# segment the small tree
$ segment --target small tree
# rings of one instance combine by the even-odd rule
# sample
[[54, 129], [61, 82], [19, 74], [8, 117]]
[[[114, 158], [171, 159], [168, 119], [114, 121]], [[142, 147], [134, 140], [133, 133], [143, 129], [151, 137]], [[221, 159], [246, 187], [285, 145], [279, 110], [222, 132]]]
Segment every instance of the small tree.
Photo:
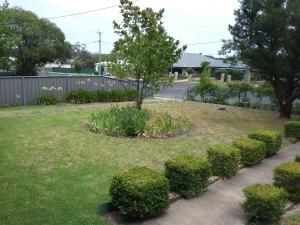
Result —
[[179, 47], [179, 41], [176, 41], [168, 35], [163, 26], [162, 18], [164, 11], [163, 9], [158, 12], [154, 12], [152, 8], [141, 9], [137, 6], [134, 6], [130, 0], [120, 0], [120, 7], [123, 20], [120, 24], [114, 21], [114, 32], [120, 37], [115, 43], [112, 52], [111, 59], [108, 70], [120, 78], [130, 77], [135, 79], [137, 83], [137, 89], [139, 94], [136, 100], [137, 107], [141, 109], [148, 85], [151, 85], [158, 90], [161, 84], [167, 84], [171, 82], [170, 76], [168, 74], [168, 70], [179, 58], [186, 47]]
[[300, 95], [300, 4], [300, 0], [240, 0], [241, 7], [234, 12], [236, 24], [228, 27], [233, 39], [225, 42], [221, 53], [226, 54], [234, 53], [235, 58], [243, 61], [254, 70], [258, 72], [263, 78], [271, 83], [279, 106], [281, 116], [289, 118], [291, 114], [293, 103]]
[[87, 51], [86, 46], [85, 44], [80, 44], [78, 41], [72, 48], [72, 56], [73, 60], [72, 64], [74, 67], [77, 73], [80, 73], [83, 68], [93, 68], [95, 65], [95, 59], [91, 54], [91, 53]]

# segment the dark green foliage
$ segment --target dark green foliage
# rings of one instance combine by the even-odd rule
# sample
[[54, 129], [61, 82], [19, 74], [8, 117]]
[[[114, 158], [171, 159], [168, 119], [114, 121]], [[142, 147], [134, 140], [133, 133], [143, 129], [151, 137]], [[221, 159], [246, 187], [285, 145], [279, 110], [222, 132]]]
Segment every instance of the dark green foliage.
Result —
[[97, 101], [97, 97], [95, 92], [90, 91], [82, 89], [77, 89], [79, 90], [74, 90], [70, 91], [67, 95], [67, 101], [71, 103], [81, 104], [86, 103], [90, 103], [95, 102]]
[[58, 103], [59, 97], [56, 95], [45, 95], [43, 96], [39, 96], [36, 101], [36, 104], [39, 105], [54, 105]]
[[44, 18], [38, 18], [38, 16], [32, 12], [15, 7], [8, 10], [8, 25], [15, 28], [16, 35], [20, 37], [13, 49], [11, 57], [15, 59], [14, 66], [16, 68], [17, 74], [24, 75], [34, 75], [37, 68], [37, 66], [52, 62], [62, 62], [62, 63], [71, 57], [71, 45], [66, 40], [64, 34], [56, 24]]
[[266, 149], [266, 145], [264, 142], [251, 139], [247, 137], [241, 137], [234, 140], [233, 143], [234, 146], [240, 149], [241, 153], [241, 164], [245, 166], [249, 166], [254, 165], [258, 163], [264, 159]]
[[147, 110], [140, 110], [134, 106], [130, 106], [122, 107], [114, 106], [110, 108], [96, 113], [92, 113], [89, 123], [91, 130], [98, 132], [104, 133], [113, 136], [137, 136], [143, 134], [146, 122], [149, 120], [150, 112]]
[[186, 72], [190, 75], [191, 75], [195, 72], [194, 71], [193, 69], [189, 67], [189, 68], [186, 69]]
[[208, 155], [208, 159], [212, 166], [212, 174], [216, 176], [218, 176], [222, 178], [229, 178], [235, 175], [238, 171], [241, 159], [240, 150], [237, 148], [233, 146], [229, 145], [214, 145], [209, 148], [207, 152]]
[[289, 162], [281, 164], [273, 169], [273, 173], [274, 185], [285, 188], [289, 194], [289, 198], [293, 201], [298, 202], [300, 202], [300, 163], [298, 162]]
[[269, 184], [260, 184], [256, 183], [258, 184], [253, 184], [246, 187], [243, 190], [246, 199], [243, 203], [242, 206], [246, 213], [250, 215], [251, 219], [258, 221], [275, 221], [279, 220], [284, 213], [285, 206], [287, 203], [287, 198], [288, 194], [283, 188], [279, 188]]
[[163, 213], [169, 206], [169, 184], [168, 180], [159, 173], [145, 167], [137, 167], [126, 172], [122, 174], [114, 176], [111, 183], [110, 192], [112, 199], [113, 204], [119, 211], [122, 216], [134, 218], [143, 218], [157, 215]]
[[231, 75], [231, 79], [234, 80], [239, 81], [243, 80], [245, 72], [243, 70], [233, 69], [227, 69], [229, 70], [223, 69], [216, 69], [214, 75], [214, 77], [218, 80], [220, 80], [222, 72], [223, 73], [225, 74], [225, 80], [227, 80], [227, 76], [230, 75]]
[[300, 139], [300, 121], [290, 121], [285, 124], [285, 135], [288, 137], [297, 138], [295, 139]]
[[280, 133], [275, 131], [267, 130], [259, 130], [251, 132], [248, 136], [249, 138], [261, 141], [265, 143], [266, 145], [266, 155], [264, 156], [268, 157], [273, 155], [280, 150], [282, 142], [282, 137]]
[[293, 103], [300, 95], [300, 65], [299, 61], [300, 53], [300, 0], [269, 0], [265, 1], [259, 0], [241, 0], [239, 9], [235, 10], [234, 14], [235, 18], [235, 24], [228, 26], [233, 39], [224, 41], [224, 45], [220, 53], [226, 54], [235, 61], [242, 61], [256, 73], [260, 75], [260, 78], [269, 81], [273, 88], [279, 108], [281, 116], [290, 118]]
[[295, 162], [299, 162], [300, 164], [300, 154], [297, 154], [295, 157]]
[[79, 103], [77, 104], [96, 102], [115, 102], [134, 101], [137, 96], [137, 90], [135, 89], [115, 89], [110, 91], [106, 90], [90, 91], [89, 91], [81, 89], [77, 90], [74, 90], [68, 93], [67, 96], [67, 101], [73, 103]]
[[188, 198], [196, 196], [203, 192], [207, 189], [209, 182], [209, 178], [211, 174], [211, 166], [209, 162], [195, 155], [181, 155], [176, 157], [165, 162], [165, 174], [166, 178], [170, 181], [171, 190], [173, 190], [181, 194], [186, 198]]
[[249, 98], [248, 95], [254, 91], [253, 86], [252, 88], [251, 84], [244, 82], [231, 82], [233, 83], [228, 83], [227, 85], [229, 89], [230, 96], [232, 97], [236, 97], [238, 98], [238, 102], [243, 103], [247, 103], [249, 102]]

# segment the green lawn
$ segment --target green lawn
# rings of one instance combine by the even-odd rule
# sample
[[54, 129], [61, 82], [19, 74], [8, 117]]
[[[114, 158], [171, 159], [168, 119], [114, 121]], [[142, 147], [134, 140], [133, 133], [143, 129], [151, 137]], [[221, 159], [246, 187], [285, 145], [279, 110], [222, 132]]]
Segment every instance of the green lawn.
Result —
[[[109, 185], [113, 175], [128, 168], [140, 165], [144, 165], [159, 169], [163, 169], [163, 162], [170, 157], [183, 152], [194, 152], [204, 155], [209, 145], [216, 143], [223, 143], [230, 142], [235, 136], [247, 134], [251, 130], [257, 128], [264, 128], [282, 130], [285, 120], [279, 119], [277, 113], [240, 108], [228, 107], [226, 111], [219, 111], [217, 105], [189, 102], [182, 103], [174, 102], [149, 102], [144, 105], [151, 109], [187, 116], [194, 124], [190, 132], [179, 137], [162, 140], [154, 139], [143, 139], [115, 138], [92, 133], [87, 129], [86, 124], [91, 112], [111, 105], [108, 104], [69, 105], [47, 106], [37, 106], [1, 109], [0, 116], [0, 225], [31, 225], [35, 224], [60, 225], [70, 225], [107, 224], [100, 216], [99, 205], [110, 200], [108, 193]], [[286, 139], [283, 144], [289, 145]]]
[[296, 211], [298, 212], [293, 213], [289, 213], [283, 217], [282, 222], [281, 221], [280, 225], [299, 225], [300, 223], [300, 210]]

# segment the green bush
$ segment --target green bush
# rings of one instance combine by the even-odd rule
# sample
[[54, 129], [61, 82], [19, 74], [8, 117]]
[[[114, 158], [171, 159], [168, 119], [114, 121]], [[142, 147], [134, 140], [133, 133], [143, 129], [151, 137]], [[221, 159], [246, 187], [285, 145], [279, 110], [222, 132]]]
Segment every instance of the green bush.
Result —
[[288, 137], [297, 138], [295, 139], [300, 139], [300, 121], [290, 121], [285, 124], [285, 135]]
[[280, 150], [282, 142], [282, 138], [280, 133], [275, 131], [265, 130], [259, 130], [251, 132], [248, 136], [249, 138], [261, 141], [265, 143], [266, 145], [266, 155], [264, 156], [268, 157], [275, 154]]
[[81, 89], [77, 90], [74, 90], [68, 93], [67, 96], [67, 101], [73, 103], [79, 103], [77, 104], [96, 102], [118, 102], [131, 101], [135, 100], [138, 94], [137, 90], [135, 89], [123, 89], [105, 90], [89, 91]]
[[39, 105], [53, 105], [58, 103], [59, 99], [60, 98], [56, 95], [46, 95], [42, 96], [39, 96], [36, 101], [36, 104]]
[[297, 154], [295, 157], [295, 162], [300, 162], [300, 154]]
[[112, 198], [112, 202], [113, 206], [117, 208], [122, 216], [134, 218], [143, 218], [157, 215], [163, 212], [168, 208], [169, 204], [169, 183], [167, 179], [163, 177], [160, 173], [145, 167], [137, 167], [126, 172], [122, 174], [114, 176], [112, 182], [110, 189], [110, 193]]
[[149, 111], [145, 109], [141, 110], [138, 109], [134, 106], [130, 106], [122, 107], [114, 106], [110, 108], [96, 113], [92, 113], [90, 119], [89, 123], [91, 130], [97, 132], [101, 132], [113, 136], [137, 136], [143, 134], [144, 128], [147, 120], [149, 120], [149, 115], [150, 115]]
[[216, 176], [218, 176], [222, 178], [229, 178], [235, 175], [237, 172], [239, 168], [241, 158], [240, 151], [239, 149], [233, 146], [229, 145], [214, 145], [209, 148], [207, 152], [208, 156], [208, 159], [212, 166], [212, 174]]
[[185, 118], [180, 117], [176, 117], [174, 118], [167, 113], [160, 113], [152, 112], [150, 116], [150, 118], [146, 123], [146, 125], [144, 131], [144, 136], [146, 137], [161, 138], [166, 138], [180, 132], [186, 131], [190, 126], [190, 122]]
[[236, 80], [239, 81], [243, 80], [244, 76], [244, 74], [245, 72], [241, 70], [233, 69], [228, 70], [222, 69], [216, 69], [215, 74], [214, 72], [214, 77], [218, 80], [220, 80], [222, 72], [223, 73], [225, 74], [225, 79], [227, 79], [227, 77], [230, 73], [232, 80]]
[[254, 89], [252, 85], [248, 83], [244, 82], [233, 82], [227, 84], [229, 91], [231, 97], [237, 97], [239, 103], [249, 103], [249, 96], [248, 98], [249, 93], [253, 93], [254, 91]]
[[166, 178], [170, 181], [171, 190], [173, 190], [181, 194], [186, 198], [188, 198], [196, 196], [203, 192], [207, 189], [209, 182], [209, 178], [211, 174], [211, 166], [209, 162], [197, 156], [193, 155], [181, 155], [169, 160], [165, 162], [165, 174]]
[[245, 166], [249, 166], [254, 165], [258, 163], [263, 160], [265, 155], [266, 149], [266, 144], [263, 142], [251, 139], [247, 137], [241, 137], [234, 140], [233, 143], [234, 146], [240, 149], [241, 153], [241, 164]]
[[246, 198], [246, 199], [242, 204], [243, 209], [250, 215], [251, 219], [258, 221], [275, 221], [279, 219], [283, 215], [285, 207], [287, 203], [287, 192], [283, 188], [279, 188], [269, 184], [260, 184], [256, 183], [258, 184], [253, 184], [248, 186], [243, 189], [243, 192]]
[[281, 164], [273, 169], [273, 173], [274, 185], [285, 188], [289, 194], [289, 198], [293, 201], [298, 202], [300, 202], [300, 163], [298, 162], [289, 162]]
[[90, 103], [95, 102], [97, 101], [97, 97], [95, 92], [89, 91], [82, 89], [77, 89], [79, 90], [74, 90], [70, 91], [67, 95], [67, 101], [71, 103], [81, 104], [86, 103]]

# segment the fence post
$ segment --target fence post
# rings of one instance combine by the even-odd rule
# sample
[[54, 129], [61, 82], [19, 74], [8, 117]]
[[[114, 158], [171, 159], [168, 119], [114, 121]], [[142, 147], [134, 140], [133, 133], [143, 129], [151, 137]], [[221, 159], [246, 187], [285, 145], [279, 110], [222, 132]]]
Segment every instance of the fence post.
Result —
[[26, 106], [26, 102], [25, 89], [25, 79], [23, 75], [22, 78], [22, 92], [23, 102], [23, 106]]
[[67, 76], [67, 86], [66, 95], [69, 91], [69, 82], [70, 78], [71, 77]]

